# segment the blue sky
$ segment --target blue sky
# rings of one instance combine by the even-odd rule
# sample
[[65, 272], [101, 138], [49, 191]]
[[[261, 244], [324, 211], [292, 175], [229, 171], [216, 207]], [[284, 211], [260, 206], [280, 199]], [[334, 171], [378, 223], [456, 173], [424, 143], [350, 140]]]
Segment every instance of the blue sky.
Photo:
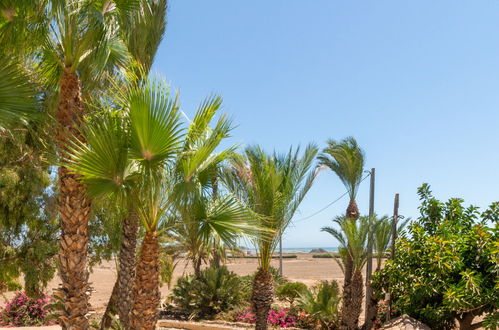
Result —
[[[499, 198], [499, 2], [490, 0], [478, 1], [408, 1], [390, 0], [351, 1], [321, 0], [302, 1], [290, 0], [252, 1], [214, 0], [210, 1], [170, 0], [167, 33], [156, 58], [155, 71], [163, 76], [180, 92], [183, 110], [190, 115], [202, 99], [215, 92], [224, 96], [224, 112], [231, 116], [237, 125], [231, 142], [243, 145], [258, 144], [268, 150], [286, 151], [289, 147], [315, 142], [322, 148], [328, 138], [340, 139], [350, 135], [355, 137], [366, 152], [368, 169], [376, 167], [376, 213], [381, 214], [392, 213], [394, 193], [400, 193], [400, 214], [417, 218], [419, 204], [415, 189], [424, 182], [429, 182], [437, 198], [461, 197], [470, 203], [484, 207]], [[330, 224], [331, 218], [344, 212], [348, 201], [344, 198], [325, 211], [305, 221], [297, 221], [285, 234], [284, 247], [336, 246], [336, 242], [319, 228]], [[346, 190], [332, 173], [322, 172], [294, 218], [298, 219], [308, 216], [338, 197]], [[361, 212], [368, 213], [368, 183], [366, 179], [360, 189], [358, 200]]]

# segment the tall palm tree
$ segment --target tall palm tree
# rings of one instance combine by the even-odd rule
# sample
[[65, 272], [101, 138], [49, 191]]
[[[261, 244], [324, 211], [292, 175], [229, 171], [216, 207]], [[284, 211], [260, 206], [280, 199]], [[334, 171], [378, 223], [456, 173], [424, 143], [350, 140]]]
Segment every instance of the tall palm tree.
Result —
[[[55, 138], [57, 142], [59, 156], [67, 158], [69, 141], [75, 137], [83, 139], [79, 131], [86, 111], [81, 94], [88, 95], [102, 87], [102, 74], [124, 64], [129, 59], [120, 37], [119, 17], [128, 15], [131, 10], [136, 10], [132, 0], [120, 1], [93, 1], [73, 0], [61, 1], [39, 0], [37, 1], [8, 1], [4, 4], [2, 20], [0, 24], [0, 44], [14, 51], [27, 62], [35, 62], [39, 73], [43, 74], [45, 90], [57, 92]], [[61, 220], [60, 273], [63, 285], [59, 293], [64, 307], [61, 319], [64, 328], [80, 329], [88, 328], [88, 273], [87, 267], [88, 223], [92, 203], [86, 194], [85, 184], [80, 181], [78, 175], [69, 172], [65, 165], [58, 168], [59, 182], [59, 209]]]
[[286, 155], [268, 155], [258, 147], [248, 147], [243, 156], [232, 161], [231, 167], [226, 170], [223, 177], [225, 185], [242, 201], [250, 207], [261, 227], [267, 228], [271, 231], [263, 233], [255, 238], [254, 243], [258, 250], [259, 258], [259, 267], [253, 283], [252, 303], [256, 313], [256, 329], [267, 329], [267, 317], [273, 298], [273, 279], [269, 270], [272, 255], [277, 245], [282, 232], [286, 229], [301, 202], [312, 185], [316, 172], [311, 169], [313, 161], [317, 153], [317, 148], [309, 144], [301, 157], [298, 148], [295, 152], [291, 149]]
[[340, 246], [338, 250], [340, 255], [340, 259], [335, 259], [339, 264], [344, 274], [347, 272], [346, 266], [351, 262], [352, 270], [353, 274], [350, 287], [350, 295], [343, 297], [340, 324], [340, 328], [350, 330], [358, 328], [358, 320], [362, 309], [363, 291], [362, 269], [367, 260], [367, 237], [370, 230], [373, 230], [369, 217], [360, 217], [355, 223], [351, 219], [346, 217], [338, 217], [333, 221], [340, 227], [340, 231], [332, 227], [323, 227], [321, 230], [330, 234], [339, 241]]
[[326, 166], [337, 175], [346, 187], [350, 197], [349, 204], [346, 211], [346, 216], [351, 219], [354, 220], [358, 219], [360, 215], [356, 201], [356, 197], [364, 169], [365, 158], [364, 153], [353, 137], [349, 137], [341, 141], [330, 140], [327, 142], [327, 146], [318, 157], [319, 163], [321, 165]]
[[[142, 0], [138, 3], [140, 9], [127, 16], [121, 17], [122, 32], [125, 45], [130, 53], [133, 61], [127, 69], [132, 73], [127, 75], [129, 83], [139, 83], [147, 77], [164, 34], [166, 23], [167, 0]], [[128, 324], [128, 318], [133, 302], [132, 290], [135, 277], [137, 237], [140, 220], [134, 203], [127, 203], [128, 213], [123, 219], [122, 240], [118, 258], [118, 275], [104, 315], [101, 321], [101, 329], [109, 328], [112, 323], [112, 316], [118, 313], [122, 324]], [[127, 191], [129, 200], [133, 199], [134, 191]]]
[[[346, 212], [346, 217], [352, 221], [358, 220], [360, 213], [356, 201], [356, 197], [364, 169], [365, 158], [364, 153], [353, 137], [349, 137], [339, 142], [332, 140], [327, 141], [328, 145], [318, 157], [320, 165], [328, 167], [338, 176], [345, 186], [349, 194], [349, 203]], [[345, 263], [343, 291], [343, 302], [342, 309], [347, 310], [346, 304], [352, 300], [350, 286], [353, 275], [353, 262], [347, 253]], [[349, 317], [342, 312], [342, 318]]]
[[[165, 85], [157, 81], [151, 81], [129, 88], [124, 95], [124, 99], [116, 102], [124, 107], [120, 113], [110, 114], [99, 118], [88, 125], [84, 131], [85, 142], [73, 140], [72, 155], [68, 158], [70, 168], [82, 176], [82, 181], [88, 185], [88, 190], [91, 195], [113, 194], [123, 195], [123, 199], [133, 204], [130, 208], [136, 210], [139, 218], [146, 232], [142, 245], [132, 295], [134, 299], [129, 321], [131, 328], [153, 328], [157, 319], [156, 310], [159, 304], [159, 262], [158, 225], [166, 211], [167, 205], [165, 198], [165, 168], [171, 163], [181, 146], [182, 132], [177, 98], [171, 96]], [[124, 192], [129, 191], [133, 196]]]

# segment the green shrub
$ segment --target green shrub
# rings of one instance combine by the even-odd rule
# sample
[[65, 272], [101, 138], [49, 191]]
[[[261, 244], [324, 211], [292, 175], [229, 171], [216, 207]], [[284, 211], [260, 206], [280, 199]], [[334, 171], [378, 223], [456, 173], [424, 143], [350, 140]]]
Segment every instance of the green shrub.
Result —
[[328, 254], [315, 254], [311, 257], [316, 258], [334, 258], [337, 256], [331, 253], [326, 253]]
[[381, 271], [376, 272], [373, 277], [374, 292], [378, 299], [382, 299], [386, 292], [390, 292], [393, 308], [425, 323], [433, 329], [452, 329], [457, 320], [460, 324], [460, 328], [470, 328], [475, 316], [485, 314], [485, 320], [489, 323], [493, 322], [494, 312], [499, 310], [499, 277], [497, 276], [499, 268], [499, 203], [494, 203], [485, 211], [481, 213], [473, 206], [465, 207], [461, 199], [454, 198], [444, 203], [434, 198], [431, 193], [429, 186], [425, 184], [417, 190], [421, 200], [420, 212], [421, 216], [408, 228], [408, 235], [401, 236], [396, 245], [395, 259], [388, 261]]
[[289, 282], [281, 285], [276, 288], [276, 295], [279, 300], [288, 302], [292, 307], [295, 300], [302, 294], [307, 290], [307, 286], [303, 283], [299, 282]]
[[339, 288], [336, 281], [322, 281], [321, 283], [315, 286], [310, 290], [305, 290], [298, 299], [298, 308], [302, 310], [306, 313], [308, 319], [310, 319], [323, 329], [337, 328], [339, 319], [339, 305], [340, 301]]
[[[259, 257], [260, 256], [252, 255], [232, 255], [234, 256], [230, 256], [230, 258], [234, 258], [236, 259], [240, 258], [247, 259], [258, 259]], [[285, 259], [296, 259], [297, 257], [297, 255], [283, 255], [282, 258]], [[274, 259], [278, 259], [281, 257], [277, 255], [273, 255], [272, 258]]]
[[242, 279], [234, 273], [230, 271], [225, 267], [211, 267], [201, 271], [201, 275], [198, 280], [192, 275], [185, 276], [179, 279], [172, 292], [172, 301], [182, 312], [192, 318], [211, 318], [217, 314], [222, 312], [226, 312], [240, 305], [244, 302], [244, 283]]

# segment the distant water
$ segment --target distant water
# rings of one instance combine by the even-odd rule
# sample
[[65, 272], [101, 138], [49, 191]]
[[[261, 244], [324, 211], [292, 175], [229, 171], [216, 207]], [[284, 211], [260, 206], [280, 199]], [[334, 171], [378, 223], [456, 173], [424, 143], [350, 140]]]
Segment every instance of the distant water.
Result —
[[[283, 248], [283, 253], [310, 253], [310, 251], [318, 249], [322, 249], [327, 251], [328, 252], [336, 252], [338, 251], [337, 247], [309, 247], [305, 248], [299, 247], [294, 247], [292, 248]], [[248, 248], [247, 250], [254, 252], [256, 250], [253, 248]], [[277, 247], [275, 253], [278, 253], [279, 249]]]

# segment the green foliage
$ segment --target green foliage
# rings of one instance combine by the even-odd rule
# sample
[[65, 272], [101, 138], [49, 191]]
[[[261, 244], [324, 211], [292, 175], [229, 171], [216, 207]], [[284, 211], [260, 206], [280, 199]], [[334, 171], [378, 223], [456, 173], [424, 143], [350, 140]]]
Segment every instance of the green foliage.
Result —
[[244, 297], [242, 287], [243, 283], [240, 277], [230, 271], [225, 267], [210, 267], [201, 271], [199, 279], [191, 275], [185, 276], [179, 279], [172, 292], [172, 301], [182, 312], [192, 318], [213, 318], [217, 313], [226, 312], [241, 305], [244, 301]]
[[426, 323], [434, 329], [451, 329], [456, 319], [462, 323], [484, 313], [490, 313], [499, 307], [499, 259], [498, 228], [499, 212], [498, 203], [492, 204], [490, 208], [481, 214], [475, 206], [463, 207], [463, 200], [455, 198], [443, 203], [433, 197], [428, 185], [424, 184], [418, 191], [421, 199], [420, 218], [409, 227], [409, 235], [402, 236], [396, 244], [396, 256], [394, 260], [388, 261], [384, 268], [373, 276], [373, 284], [376, 294], [381, 298], [387, 291], [391, 292], [394, 308]]
[[352, 137], [349, 137], [339, 142], [332, 140], [327, 141], [328, 145], [318, 157], [319, 162], [321, 165], [329, 167], [334, 173], [336, 173], [347, 189], [351, 200], [355, 199], [362, 178], [362, 174], [364, 169], [365, 157], [363, 150], [359, 146], [356, 140]]
[[299, 282], [290, 282], [279, 285], [276, 289], [276, 295], [279, 300], [288, 302], [292, 307], [295, 300], [302, 294], [307, 290], [307, 286], [303, 283]]
[[306, 312], [310, 318], [320, 325], [321, 329], [328, 329], [337, 328], [339, 323], [339, 314], [340, 294], [338, 285], [336, 281], [322, 281], [321, 283], [315, 286], [310, 290], [305, 290], [298, 299], [298, 308]]
[[350, 257], [353, 262], [353, 271], [361, 270], [367, 260], [367, 240], [369, 231], [374, 228], [370, 222], [368, 217], [363, 216], [359, 218], [359, 220], [355, 222], [346, 217], [338, 217], [333, 220], [340, 228], [340, 230], [332, 227], [324, 227], [320, 230], [330, 234], [339, 241], [340, 246], [339, 246], [338, 251], [340, 258], [335, 258], [343, 272], [345, 271], [346, 258]]
[[55, 272], [55, 258], [58, 249], [57, 238], [58, 225], [55, 213], [55, 198], [52, 183], [53, 177], [41, 153], [44, 149], [38, 138], [36, 130], [28, 130], [20, 128], [12, 131], [1, 131], [0, 136], [0, 290], [19, 288], [16, 281], [20, 274], [24, 274], [24, 284], [26, 292], [31, 295], [39, 294], [52, 278]]
[[[257, 259], [260, 257], [256, 255], [242, 255], [244, 256], [236, 255], [232, 255], [234, 256], [230, 256], [230, 258], [239, 259], [239, 258], [246, 259]], [[282, 258], [285, 259], [296, 259], [299, 257], [296, 255], [283, 255]], [[278, 255], [272, 255], [272, 259], [280, 259], [280, 256]]]
[[34, 86], [30, 82], [30, 78], [27, 72], [17, 65], [7, 60], [7, 56], [4, 57], [4, 54], [0, 53], [0, 78], [0, 130], [4, 129], [8, 127], [20, 126], [18, 123], [27, 124], [29, 118], [34, 119], [39, 109]]
[[92, 207], [93, 211], [89, 223], [89, 266], [92, 267], [100, 263], [105, 260], [108, 261], [116, 257], [120, 249], [122, 237], [122, 229], [123, 219], [125, 215], [123, 209], [120, 209], [118, 203], [113, 203], [108, 200], [104, 201], [98, 200], [94, 200]]
[[275, 250], [281, 234], [287, 227], [300, 204], [311, 187], [316, 176], [317, 172], [312, 169], [312, 165], [318, 150], [315, 145], [309, 144], [301, 156], [299, 148], [295, 150], [291, 149], [287, 154], [267, 154], [259, 147], [247, 147], [243, 156], [235, 157], [231, 162], [230, 167], [224, 169], [222, 176], [225, 185], [237, 198], [245, 203], [252, 211], [260, 227], [269, 229], [254, 238], [254, 245], [258, 248], [260, 267], [265, 270], [269, 269], [272, 255]]

